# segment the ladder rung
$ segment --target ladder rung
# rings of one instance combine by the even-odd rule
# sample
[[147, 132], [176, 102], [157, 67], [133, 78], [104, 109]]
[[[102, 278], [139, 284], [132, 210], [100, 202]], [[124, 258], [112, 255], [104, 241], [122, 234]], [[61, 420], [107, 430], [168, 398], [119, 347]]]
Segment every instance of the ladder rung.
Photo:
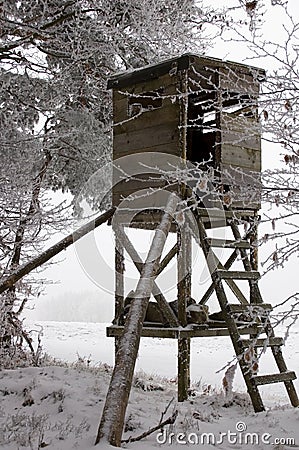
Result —
[[257, 385], [261, 385], [270, 384], [274, 383], [291, 381], [296, 379], [297, 378], [295, 372], [291, 371], [287, 371], [289, 372], [285, 372], [277, 374], [264, 375], [256, 376], [252, 377], [252, 381], [253, 379]]
[[270, 311], [274, 310], [271, 304], [263, 303], [252, 303], [250, 304], [230, 304], [228, 305], [230, 312], [236, 313], [249, 312], [255, 312]]
[[227, 218], [225, 219], [234, 218], [251, 217], [256, 215], [255, 211], [253, 210], [240, 210], [226, 211], [220, 208], [197, 208], [196, 210], [199, 215], [203, 217], [220, 218]]
[[240, 341], [244, 347], [251, 347], [249, 346], [258, 347], [268, 347], [281, 346], [285, 343], [284, 342], [283, 338], [279, 337], [273, 337], [275, 338], [249, 339], [241, 339]]
[[257, 280], [261, 277], [260, 276], [259, 272], [255, 271], [235, 271], [223, 270], [218, 269], [216, 272], [220, 278], [225, 279], [249, 280]]
[[250, 248], [250, 244], [248, 241], [244, 240], [237, 241], [233, 240], [218, 239], [210, 238], [208, 240], [209, 245], [213, 247], [226, 248], [243, 248], [248, 249]]

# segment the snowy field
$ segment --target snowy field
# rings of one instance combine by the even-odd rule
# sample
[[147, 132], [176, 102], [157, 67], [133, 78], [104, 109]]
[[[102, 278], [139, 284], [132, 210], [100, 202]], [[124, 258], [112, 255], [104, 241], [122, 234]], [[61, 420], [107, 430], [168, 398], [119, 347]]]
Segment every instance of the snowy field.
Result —
[[[234, 357], [229, 338], [194, 339], [192, 347], [191, 377], [193, 381], [193, 395], [183, 404], [176, 404], [176, 341], [143, 338], [137, 363], [137, 371], [128, 407], [124, 437], [137, 436], [157, 424], [165, 411], [164, 419], [168, 417], [177, 409], [179, 414], [172, 428], [165, 427], [165, 433], [154, 432], [142, 441], [124, 444], [125, 448], [147, 450], [154, 448], [180, 448], [184, 445], [201, 449], [228, 449], [281, 450], [299, 447], [299, 409], [290, 407], [283, 387], [279, 384], [263, 387], [263, 398], [267, 407], [266, 412], [254, 414], [241, 377], [237, 374], [233, 398], [225, 398], [221, 388], [222, 373], [216, 372]], [[77, 449], [84, 450], [113, 448], [104, 443], [94, 448], [94, 442], [109, 382], [113, 357], [113, 339], [105, 338], [105, 325], [92, 323], [36, 322], [27, 325], [33, 330], [43, 326], [43, 349], [52, 356], [70, 362], [53, 365], [51, 360], [44, 367], [9, 370], [1, 370], [0, 375], [0, 449], [15, 450], [48, 448], [55, 450], [66, 450]], [[298, 328], [293, 328], [284, 351], [289, 369], [299, 371]], [[271, 373], [270, 358], [265, 354], [265, 363], [262, 371]], [[87, 358], [92, 362], [87, 364]]]
[[[92, 364], [103, 363], [113, 365], [114, 359], [114, 338], [106, 338], [106, 324], [100, 323], [52, 322], [33, 322], [27, 327], [37, 330], [43, 328], [42, 342], [44, 351], [56, 358], [71, 362], [77, 361], [78, 356], [90, 359]], [[198, 338], [192, 340], [191, 353], [191, 379], [195, 382], [201, 381], [202, 384], [210, 384], [217, 388], [221, 388], [224, 372], [220, 370], [233, 360], [234, 353], [230, 339], [226, 337], [215, 337], [213, 338]], [[177, 342], [171, 339], [142, 338], [136, 369], [144, 371], [149, 374], [165, 377], [172, 379], [176, 377], [177, 351]], [[283, 350], [288, 368], [299, 372], [299, 327], [293, 327], [291, 333]], [[282, 401], [286, 399], [284, 385], [279, 383], [261, 388], [264, 392], [263, 399], [270, 401]], [[268, 349], [266, 354], [262, 357], [260, 370], [265, 373], [275, 373], [277, 369], [273, 362], [272, 352]], [[245, 391], [245, 385], [239, 370], [235, 380], [235, 389], [240, 392]], [[284, 330], [281, 328], [281, 333], [276, 335], [284, 337]], [[299, 391], [299, 384], [296, 380], [297, 386]]]

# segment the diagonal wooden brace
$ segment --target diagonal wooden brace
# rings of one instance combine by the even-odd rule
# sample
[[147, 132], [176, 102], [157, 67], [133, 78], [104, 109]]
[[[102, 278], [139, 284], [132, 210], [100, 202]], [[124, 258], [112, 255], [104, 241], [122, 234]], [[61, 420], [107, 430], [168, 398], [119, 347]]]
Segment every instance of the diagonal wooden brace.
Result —
[[[152, 293], [155, 298], [166, 321], [170, 326], [175, 327], [179, 326], [179, 322], [178, 319], [165, 298], [154, 280]], [[131, 258], [140, 274], [143, 270], [144, 264], [142, 260], [129, 239], [124, 231], [123, 227], [119, 224], [118, 226], [114, 226], [115, 231], [118, 235], [125, 249]]]
[[115, 208], [113, 207], [106, 212], [93, 219], [89, 222], [73, 232], [37, 256], [17, 268], [9, 275], [0, 281], [0, 294], [1, 294], [16, 284], [21, 279], [35, 269], [45, 263], [78, 240], [111, 218], [115, 212]]

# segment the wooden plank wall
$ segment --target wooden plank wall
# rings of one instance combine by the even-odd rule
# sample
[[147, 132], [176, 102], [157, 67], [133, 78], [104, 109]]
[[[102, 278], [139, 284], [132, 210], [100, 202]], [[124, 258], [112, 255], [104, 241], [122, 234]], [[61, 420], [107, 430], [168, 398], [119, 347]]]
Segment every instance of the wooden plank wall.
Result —
[[[179, 123], [179, 103], [177, 97], [178, 80], [176, 76], [171, 77], [168, 73], [158, 79], [152, 80], [145, 83], [140, 83], [127, 89], [124, 88], [121, 92], [115, 90], [113, 94], [114, 120], [114, 159], [127, 154], [137, 153], [147, 151], [161, 151], [174, 154], [179, 156], [179, 131], [178, 127]], [[142, 94], [148, 95], [152, 92], [159, 92], [162, 98], [162, 106], [154, 109], [142, 112], [140, 115], [129, 117], [129, 101], [135, 101], [134, 94], [136, 97], [136, 103], [142, 102]], [[141, 95], [141, 99], [137, 98]]]
[[[179, 125], [180, 109], [178, 95], [179, 81], [177, 75], [171, 76], [167, 74], [157, 79], [147, 81], [113, 92], [114, 121], [113, 142], [113, 159], [115, 160], [121, 157], [134, 154], [152, 152], [168, 153], [176, 156], [180, 156], [180, 149], [179, 140], [180, 134]], [[134, 192], [151, 187], [165, 187], [165, 182], [153, 181], [153, 175], [148, 176], [143, 175], [137, 179], [121, 182], [113, 187], [113, 206], [118, 205], [121, 199]], [[145, 110], [135, 116], [130, 117], [130, 104], [138, 103], [142, 104], [146, 103], [148, 96], [156, 92], [161, 99], [161, 106], [149, 110]], [[144, 98], [141, 94], [145, 94]]]

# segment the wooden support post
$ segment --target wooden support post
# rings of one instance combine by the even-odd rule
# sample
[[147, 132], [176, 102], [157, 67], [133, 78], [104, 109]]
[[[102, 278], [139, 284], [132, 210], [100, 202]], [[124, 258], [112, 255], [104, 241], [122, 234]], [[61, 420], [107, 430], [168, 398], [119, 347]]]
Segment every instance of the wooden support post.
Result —
[[[187, 318], [186, 309], [190, 300], [191, 294], [191, 236], [190, 231], [187, 226], [187, 229], [178, 229], [177, 234], [178, 258], [177, 256], [178, 292], [178, 318], [181, 326], [185, 327], [187, 324]], [[184, 338], [178, 337], [178, 401], [180, 402], [185, 401], [188, 397], [188, 390], [190, 386], [190, 338]]]
[[115, 320], [115, 325], [124, 325], [120, 321], [123, 310], [124, 304], [124, 272], [125, 268], [124, 263], [124, 248], [122, 243], [114, 229], [115, 237]]
[[142, 328], [149, 300], [153, 287], [155, 274], [159, 264], [165, 243], [178, 202], [178, 197], [171, 193], [165, 209], [165, 213], [160, 224], [157, 228], [137, 286], [125, 324], [123, 333], [121, 337], [114, 367], [95, 443], [98, 444], [101, 440], [105, 440], [116, 447], [120, 448], [126, 410], [131, 387], [136, 360], [138, 352]]
[[[123, 325], [122, 318], [123, 311], [124, 305], [124, 273], [125, 269], [124, 260], [124, 248], [121, 240], [117, 234], [116, 230], [114, 230], [115, 240], [115, 314], [113, 324], [118, 325]], [[115, 357], [118, 350], [119, 342], [119, 337], [115, 337]]]

